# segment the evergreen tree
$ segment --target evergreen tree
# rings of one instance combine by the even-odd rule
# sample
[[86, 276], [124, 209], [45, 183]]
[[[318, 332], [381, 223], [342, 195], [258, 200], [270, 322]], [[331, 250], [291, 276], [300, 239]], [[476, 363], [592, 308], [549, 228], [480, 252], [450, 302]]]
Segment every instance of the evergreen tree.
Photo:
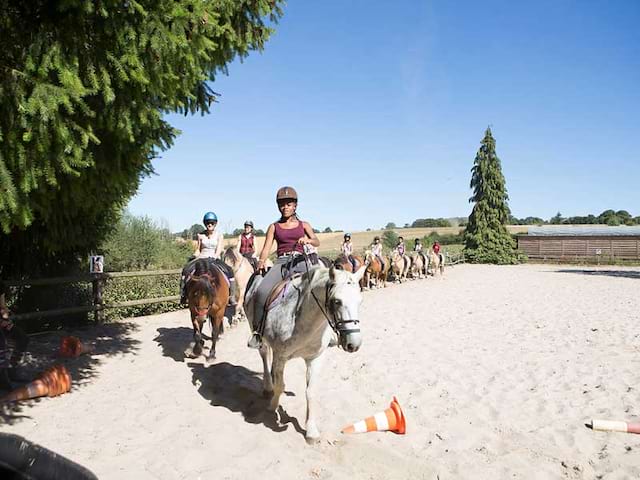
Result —
[[469, 200], [475, 204], [469, 218], [464, 237], [465, 246], [464, 250], [466, 258], [473, 262], [506, 264], [518, 262], [518, 255], [515, 249], [515, 243], [505, 226], [509, 218], [508, 197], [500, 161], [496, 154], [495, 147], [495, 141], [488, 126], [475, 159], [470, 186], [473, 190], [473, 195]]
[[0, 197], [0, 264], [4, 275], [52, 271], [56, 265], [67, 264], [95, 249], [117, 222], [124, 205], [136, 191], [142, 178], [153, 172], [151, 161], [160, 151], [170, 147], [178, 132], [162, 116], [168, 112], [207, 114], [217, 95], [208, 84], [235, 58], [262, 49], [273, 29], [264, 22], [280, 18], [282, 0], [28, 0], [0, 0]]

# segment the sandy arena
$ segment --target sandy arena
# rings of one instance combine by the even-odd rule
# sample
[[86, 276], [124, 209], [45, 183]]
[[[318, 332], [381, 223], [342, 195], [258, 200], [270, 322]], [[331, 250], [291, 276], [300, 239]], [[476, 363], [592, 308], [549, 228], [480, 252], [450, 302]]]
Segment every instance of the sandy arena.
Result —
[[[95, 355], [66, 361], [75, 383], [70, 394], [27, 402], [2, 412], [2, 431], [19, 434], [87, 467], [102, 479], [439, 479], [524, 479], [585, 478], [627, 479], [640, 477], [640, 435], [597, 432], [584, 427], [593, 418], [638, 421], [640, 410], [640, 268], [605, 267], [589, 269], [543, 265], [491, 266], [463, 265], [448, 269], [444, 279], [420, 280], [365, 293], [361, 311], [363, 346], [355, 355], [331, 348], [322, 374], [324, 388], [318, 395], [323, 406], [318, 416], [323, 439], [319, 445], [307, 446], [303, 434], [305, 413], [304, 364], [301, 360], [290, 361], [285, 372], [286, 392], [279, 415], [267, 414], [263, 408], [260, 355], [245, 346], [250, 332], [246, 324], [228, 330], [218, 345], [218, 363], [205, 368], [204, 360], [184, 360], [182, 352], [192, 337], [187, 311], [139, 318], [78, 333], [83, 339], [96, 344]], [[407, 418], [407, 434], [373, 433], [347, 436], [339, 433], [342, 427], [386, 408], [396, 394]], [[59, 336], [34, 336], [32, 354], [48, 365]]]

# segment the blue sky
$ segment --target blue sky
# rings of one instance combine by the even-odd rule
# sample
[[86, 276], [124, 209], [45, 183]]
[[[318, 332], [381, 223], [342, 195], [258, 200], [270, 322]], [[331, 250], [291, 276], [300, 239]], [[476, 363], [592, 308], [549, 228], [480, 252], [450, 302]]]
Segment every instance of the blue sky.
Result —
[[223, 229], [232, 230], [250, 218], [262, 229], [279, 216], [273, 198], [278, 187], [292, 184], [300, 193], [299, 213], [315, 227], [354, 230], [379, 227], [391, 221], [401, 225], [419, 218], [469, 215], [470, 170], [486, 126], [491, 124], [507, 183], [512, 213], [518, 217], [597, 214], [606, 209], [625, 209], [640, 216], [640, 28], [640, 1], [437, 1], [327, 0], [316, 2], [291, 0], [264, 51], [230, 65], [228, 76], [218, 76], [212, 87], [223, 95], [209, 116], [167, 116], [168, 120], [183, 132], [173, 147], [154, 162], [157, 175], [147, 178], [128, 207], [133, 214], [148, 215], [177, 231], [200, 221], [205, 210], [216, 211]]

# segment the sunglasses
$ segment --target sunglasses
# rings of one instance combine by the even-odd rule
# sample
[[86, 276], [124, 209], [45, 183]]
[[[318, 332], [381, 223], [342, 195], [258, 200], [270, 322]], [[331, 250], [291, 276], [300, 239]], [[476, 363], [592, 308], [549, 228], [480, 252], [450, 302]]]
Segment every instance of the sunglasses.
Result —
[[207, 226], [212, 225], [216, 225], [217, 222], [206, 222], [205, 225]]

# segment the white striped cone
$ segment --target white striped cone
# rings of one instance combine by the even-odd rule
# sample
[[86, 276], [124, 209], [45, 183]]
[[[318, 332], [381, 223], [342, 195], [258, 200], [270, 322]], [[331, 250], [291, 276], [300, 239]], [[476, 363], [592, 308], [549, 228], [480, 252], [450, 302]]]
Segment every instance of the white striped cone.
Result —
[[379, 412], [372, 416], [354, 423], [342, 429], [341, 433], [365, 433], [373, 431], [391, 431], [400, 434], [406, 434], [406, 423], [404, 415], [396, 397], [394, 396], [389, 408], [383, 412]]

